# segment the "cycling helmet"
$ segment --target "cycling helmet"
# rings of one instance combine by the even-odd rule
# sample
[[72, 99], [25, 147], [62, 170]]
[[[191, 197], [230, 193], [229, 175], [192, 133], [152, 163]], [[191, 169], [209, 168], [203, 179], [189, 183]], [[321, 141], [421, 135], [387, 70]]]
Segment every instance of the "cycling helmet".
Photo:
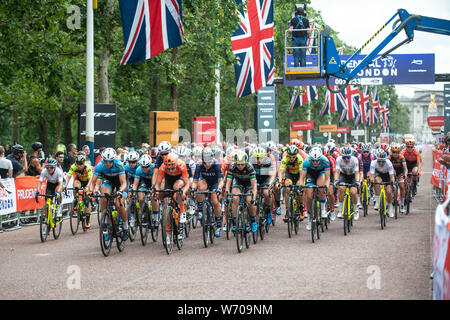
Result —
[[14, 154], [23, 153], [24, 151], [24, 149], [22, 145], [18, 144], [14, 145], [12, 147], [12, 153]]
[[320, 160], [323, 154], [322, 149], [319, 147], [313, 147], [310, 152], [309, 155], [312, 161], [316, 161]]
[[176, 167], [178, 163], [178, 157], [176, 153], [169, 153], [164, 159], [164, 166], [168, 169], [172, 169]]
[[289, 156], [296, 156], [298, 154], [298, 150], [297, 146], [293, 145], [291, 145], [287, 148], [287, 152]]
[[362, 152], [370, 152], [370, 145], [366, 144], [363, 144], [361, 147]]
[[176, 149], [176, 153], [179, 157], [183, 158], [187, 156], [188, 154], [188, 150], [185, 146], [181, 145], [178, 145]]
[[140, 157], [138, 152], [134, 151], [132, 151], [128, 154], [127, 159], [129, 162], [133, 162], [138, 161]]
[[379, 149], [381, 144], [379, 143], [381, 142], [376, 142], [374, 146], [375, 149]]
[[158, 145], [158, 149], [159, 153], [161, 153], [165, 154], [169, 153], [172, 147], [172, 145], [167, 141], [163, 141]]
[[119, 155], [119, 160], [123, 163], [125, 163], [127, 160], [127, 153], [123, 152]]
[[150, 156], [146, 154], [147, 155], [143, 155], [139, 161], [139, 165], [144, 168], [145, 168], [149, 167], [152, 163], [152, 160]]
[[151, 159], [152, 158], [156, 158], [158, 154], [158, 149], [157, 147], [153, 147], [150, 152]]
[[202, 162], [209, 163], [213, 161], [214, 154], [211, 148], [208, 147], [204, 149], [202, 153]]
[[302, 141], [299, 141], [298, 146], [299, 149], [302, 150], [304, 149], [305, 145]]
[[39, 149], [43, 148], [43, 146], [41, 142], [35, 142], [32, 144], [32, 148], [35, 152], [36, 151]]
[[353, 148], [352, 151], [352, 155], [356, 157], [358, 156], [358, 151], [357, 150]]
[[76, 163], [79, 164], [85, 164], [83, 163], [87, 160], [86, 159], [85, 155], [81, 154], [80, 154], [78, 155], [77, 155], [76, 159]]
[[387, 151], [387, 150], [389, 146], [387, 143], [381, 143], [380, 148], [385, 151]]
[[248, 160], [248, 154], [243, 151], [238, 151], [234, 156], [234, 160], [236, 164], [246, 164]]
[[266, 145], [266, 151], [268, 152], [276, 149], [276, 146], [274, 142], [272, 141], [268, 141]]
[[387, 158], [387, 154], [384, 150], [380, 149], [377, 154], [377, 160], [380, 161], [385, 161]]
[[136, 151], [138, 154], [139, 158], [146, 153], [147, 152], [145, 152], [141, 149], [137, 149]]
[[46, 163], [46, 165], [45, 163], [46, 168], [55, 168], [57, 166], [57, 162], [56, 159], [50, 158], [49, 158]]
[[396, 143], [395, 145], [394, 143], [391, 147], [391, 151], [393, 152], [396, 152], [397, 153], [401, 151], [401, 147], [400, 145]]
[[414, 147], [415, 143], [415, 141], [413, 140], [406, 140], [405, 143], [406, 147]]
[[101, 155], [103, 160], [106, 161], [113, 161], [116, 157], [116, 151], [112, 148], [106, 148]]
[[293, 145], [297, 146], [298, 149], [299, 147], [300, 140], [296, 138], [294, 138], [291, 142], [290, 146], [291, 145]]
[[266, 151], [265, 149], [261, 147], [258, 147], [254, 149], [252, 153], [253, 157], [258, 158], [264, 158], [266, 155]]
[[341, 149], [341, 152], [342, 156], [351, 156], [353, 152], [352, 148], [348, 147], [345, 147]]
[[312, 147], [311, 145], [310, 145], [306, 145], [304, 149], [304, 150], [308, 155], [310, 151], [311, 151]]

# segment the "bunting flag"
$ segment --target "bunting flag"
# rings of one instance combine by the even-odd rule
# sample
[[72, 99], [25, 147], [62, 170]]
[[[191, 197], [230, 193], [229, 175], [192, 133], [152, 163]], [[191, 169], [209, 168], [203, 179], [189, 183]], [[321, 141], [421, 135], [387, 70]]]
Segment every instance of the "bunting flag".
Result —
[[390, 113], [389, 109], [389, 105], [387, 101], [383, 109], [383, 127], [385, 128], [389, 128], [390, 126], [389, 113]]
[[[325, 98], [325, 103], [321, 111], [320, 112], [320, 116], [331, 114], [331, 113], [344, 110], [346, 102], [342, 92], [336, 93], [330, 92], [332, 91], [327, 90]], [[332, 86], [330, 87], [334, 90], [338, 90], [338, 86]]]
[[368, 125], [372, 125], [377, 123], [378, 122], [377, 109], [375, 108], [370, 108], [368, 114]]
[[[314, 101], [318, 99], [318, 90], [316, 86], [303, 86], [301, 87], [299, 86], [294, 88], [294, 91], [290, 98], [290, 110], [292, 110], [305, 104], [309, 102]], [[303, 93], [299, 93], [302, 91], [303, 89]]]
[[124, 65], [140, 62], [153, 57], [159, 54], [165, 50], [179, 46], [184, 43], [184, 32], [182, 20], [182, 13], [181, 0], [119, 0], [119, 5], [121, 14], [125, 51], [119, 64]]
[[[251, 94], [268, 85], [272, 84], [274, 80], [274, 34], [273, 11], [273, 4], [272, 0], [248, 0], [246, 9], [238, 11], [239, 18], [238, 27], [231, 38], [232, 51], [239, 62], [235, 66], [236, 90], [236, 97], [242, 97]], [[237, 5], [241, 4], [243, 0], [236, 0]]]
[[309, 37], [307, 41], [307, 52], [310, 54], [315, 54], [315, 52], [317, 49], [318, 48], [313, 48], [315, 40], [314, 38], [313, 38], [316, 26], [316, 25], [313, 21], [310, 25], [311, 31], [311, 35], [313, 35]]
[[350, 86], [347, 86], [344, 93], [345, 93], [345, 99], [346, 103], [342, 112], [341, 115], [339, 122], [341, 122], [345, 120], [350, 120], [355, 118], [359, 114], [358, 107], [357, 99], [359, 99], [359, 92], [357, 87], [352, 85], [348, 85]]
[[360, 119], [360, 122], [366, 124], [367, 122], [368, 113], [369, 105], [369, 99], [370, 99], [369, 95], [368, 86], [364, 86], [362, 91], [359, 92], [359, 114], [358, 118]]

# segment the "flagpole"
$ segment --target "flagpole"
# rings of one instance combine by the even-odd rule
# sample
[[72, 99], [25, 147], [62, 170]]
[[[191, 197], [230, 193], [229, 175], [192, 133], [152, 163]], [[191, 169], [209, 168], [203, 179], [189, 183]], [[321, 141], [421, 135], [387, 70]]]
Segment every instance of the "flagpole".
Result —
[[[311, 130], [307, 130], [307, 142], [310, 146], [311, 142]], [[311, 121], [311, 110], [310, 101], [308, 104], [308, 121]]]
[[87, 0], [87, 24], [86, 59], [86, 132], [85, 139], [86, 143], [89, 147], [90, 151], [90, 155], [89, 155], [91, 163], [94, 163], [94, 135], [95, 137], [94, 128], [94, 32], [93, 9], [93, 0]]
[[215, 71], [215, 74], [217, 78], [216, 86], [215, 107], [216, 128], [216, 144], [221, 143], [220, 119], [220, 70], [218, 64]]

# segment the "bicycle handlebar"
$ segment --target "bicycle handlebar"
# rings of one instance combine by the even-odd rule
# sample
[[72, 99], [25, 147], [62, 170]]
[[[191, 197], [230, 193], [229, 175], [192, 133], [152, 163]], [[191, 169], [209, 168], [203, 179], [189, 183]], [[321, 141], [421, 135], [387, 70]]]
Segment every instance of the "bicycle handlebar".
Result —
[[253, 194], [251, 193], [230, 193], [226, 195], [228, 196], [226, 197], [241, 196], [253, 196]]
[[372, 184], [377, 185], [393, 185], [393, 182], [372, 182]]

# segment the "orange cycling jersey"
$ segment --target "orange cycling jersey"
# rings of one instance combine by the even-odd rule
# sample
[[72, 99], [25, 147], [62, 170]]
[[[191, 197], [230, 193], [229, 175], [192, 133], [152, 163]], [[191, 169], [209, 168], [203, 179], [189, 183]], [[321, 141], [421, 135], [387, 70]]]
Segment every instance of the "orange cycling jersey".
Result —
[[416, 149], [418, 148], [415, 148], [411, 150], [413, 151], [408, 151], [407, 149], [403, 149], [401, 152], [401, 155], [403, 155], [406, 161], [409, 162], [415, 162], [420, 163], [421, 161], [421, 157], [420, 152]]
[[187, 179], [188, 177], [187, 168], [185, 162], [179, 159], [177, 165], [175, 169], [171, 171], [166, 168], [164, 164], [160, 167], [158, 175], [158, 179], [162, 180], [163, 179], [165, 174], [169, 175], [170, 176], [176, 176], [181, 175], [183, 179], [184, 178]]

